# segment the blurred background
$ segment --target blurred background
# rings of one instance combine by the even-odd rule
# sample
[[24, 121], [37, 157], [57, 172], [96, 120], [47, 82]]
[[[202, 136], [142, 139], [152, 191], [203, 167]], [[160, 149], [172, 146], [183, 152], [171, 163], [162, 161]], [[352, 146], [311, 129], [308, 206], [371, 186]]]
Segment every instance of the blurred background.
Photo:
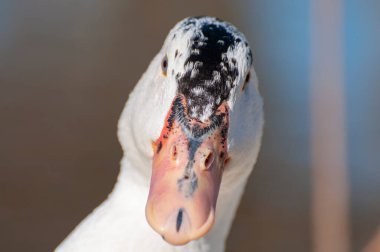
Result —
[[[316, 230], [324, 225], [315, 225], [314, 190], [319, 183], [315, 176], [318, 163], [313, 161], [313, 135], [318, 128], [313, 128], [313, 111], [319, 111], [323, 118], [325, 110], [318, 110], [318, 104], [325, 104], [324, 96], [313, 99], [314, 91], [319, 89], [318, 76], [325, 76], [325, 72], [312, 70], [315, 65], [324, 65], [324, 51], [320, 52], [315, 22], [326, 20], [333, 23], [331, 32], [338, 28], [341, 37], [333, 38], [341, 53], [337, 53], [338, 71], [334, 70], [334, 64], [327, 68], [339, 76], [336, 90], [344, 102], [336, 107], [343, 123], [337, 143], [343, 143], [341, 159], [342, 176], [332, 177], [332, 184], [342, 184], [343, 190], [330, 193], [348, 201], [342, 201], [344, 234], [341, 242], [347, 243], [343, 250], [360, 251], [369, 244], [375, 242], [380, 223], [380, 116], [379, 109], [380, 77], [380, 0], [361, 0], [334, 1], [336, 9], [318, 11], [314, 10], [316, 0], [186, 1], [122, 1], [78, 0], [52, 1], [44, 0], [22, 1], [0, 0], [0, 251], [52, 251], [81, 220], [105, 199], [115, 183], [122, 154], [116, 135], [117, 121], [130, 92], [162, 44], [168, 32], [176, 22], [188, 16], [201, 15], [217, 16], [234, 24], [246, 35], [253, 50], [254, 62], [265, 104], [266, 125], [262, 148], [256, 165], [248, 184], [227, 242], [227, 251], [291, 252], [318, 251]], [[338, 20], [330, 20], [326, 15], [334, 16], [336, 11]]]

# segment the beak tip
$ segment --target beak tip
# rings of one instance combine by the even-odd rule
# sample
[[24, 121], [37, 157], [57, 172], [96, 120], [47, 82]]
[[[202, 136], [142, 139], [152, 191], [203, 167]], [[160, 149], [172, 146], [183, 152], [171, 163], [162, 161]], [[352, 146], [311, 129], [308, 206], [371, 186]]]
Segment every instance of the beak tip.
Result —
[[147, 216], [148, 222], [152, 227], [152, 228], [158, 232], [165, 241], [173, 245], [179, 246], [184, 245], [193, 240], [198, 239], [206, 234], [211, 228], [214, 222], [214, 211], [212, 208], [209, 215], [205, 222], [199, 227], [195, 227], [192, 222], [188, 214], [184, 208], [180, 208], [177, 210], [166, 219], [166, 221], [159, 223], [154, 220], [154, 217], [149, 210], [149, 213], [147, 210]]

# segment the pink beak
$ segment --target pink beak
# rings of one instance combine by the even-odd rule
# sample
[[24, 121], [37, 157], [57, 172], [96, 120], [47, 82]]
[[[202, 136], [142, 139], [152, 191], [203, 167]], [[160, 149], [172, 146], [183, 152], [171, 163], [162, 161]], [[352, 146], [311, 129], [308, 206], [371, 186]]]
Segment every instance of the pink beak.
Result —
[[226, 103], [220, 105], [209, 122], [204, 123], [188, 117], [185, 104], [185, 99], [181, 94], [175, 98], [166, 118], [164, 126], [160, 136], [153, 145], [154, 155], [150, 190], [146, 207], [146, 218], [153, 229], [157, 232], [168, 242], [174, 245], [182, 245], [205, 235], [213, 225], [215, 218], [215, 209], [224, 166], [227, 156], [228, 107]]

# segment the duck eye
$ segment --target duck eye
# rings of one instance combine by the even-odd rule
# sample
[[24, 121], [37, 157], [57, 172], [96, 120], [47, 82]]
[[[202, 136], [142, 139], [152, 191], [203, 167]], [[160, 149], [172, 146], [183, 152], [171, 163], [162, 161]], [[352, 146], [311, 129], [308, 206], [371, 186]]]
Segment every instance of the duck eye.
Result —
[[245, 81], [242, 88], [242, 91], [244, 91], [250, 79], [250, 74], [249, 72], [246, 76]]
[[162, 61], [161, 66], [162, 70], [162, 74], [165, 76], [167, 75], [168, 61], [167, 56], [165, 56]]

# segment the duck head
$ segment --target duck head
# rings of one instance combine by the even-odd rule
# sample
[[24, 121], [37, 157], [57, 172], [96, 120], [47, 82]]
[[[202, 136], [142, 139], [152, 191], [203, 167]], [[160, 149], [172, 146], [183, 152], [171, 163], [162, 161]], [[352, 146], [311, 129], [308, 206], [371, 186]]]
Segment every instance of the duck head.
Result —
[[226, 165], [230, 158], [230, 145], [229, 138], [232, 114], [236, 107], [237, 101], [241, 99], [249, 99], [249, 97], [242, 98], [246, 88], [252, 81], [249, 75], [254, 75], [251, 51], [245, 38], [237, 29], [230, 24], [214, 18], [205, 17], [188, 18], [178, 23], [170, 32], [158, 57], [160, 57], [155, 82], [164, 87], [165, 91], [158, 100], [162, 101], [170, 97], [170, 102], [163, 106], [164, 119], [161, 123], [158, 137], [153, 139], [152, 146], [153, 157], [149, 195], [146, 206], [146, 217], [149, 224], [157, 232], [168, 242], [175, 245], [181, 245], [204, 236], [211, 228], [215, 220], [215, 212], [219, 189]]

